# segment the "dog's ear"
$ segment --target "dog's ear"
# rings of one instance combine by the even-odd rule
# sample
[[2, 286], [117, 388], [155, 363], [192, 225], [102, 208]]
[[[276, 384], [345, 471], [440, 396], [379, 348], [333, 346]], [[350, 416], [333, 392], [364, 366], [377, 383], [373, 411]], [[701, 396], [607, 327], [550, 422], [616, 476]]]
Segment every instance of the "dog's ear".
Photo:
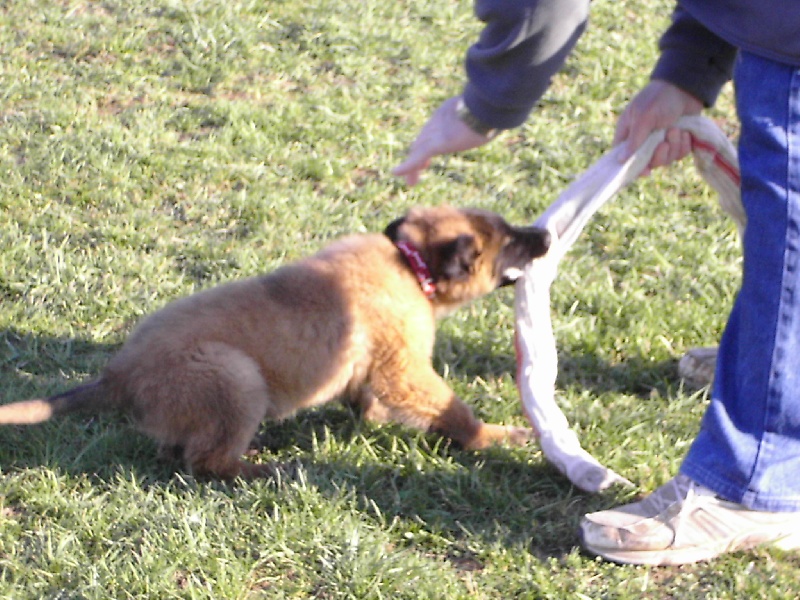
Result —
[[442, 245], [438, 250], [439, 257], [436, 278], [457, 281], [467, 279], [474, 271], [476, 261], [479, 255], [476, 245], [474, 236], [466, 234], [461, 234], [453, 240]]
[[405, 217], [400, 217], [391, 222], [384, 230], [384, 234], [393, 242], [399, 241], [399, 230], [402, 225], [406, 219]]
[[429, 221], [428, 210], [418, 207], [412, 207], [402, 216], [394, 220], [385, 228], [384, 233], [392, 242], [405, 241], [413, 241], [419, 245], [425, 237], [424, 232], [430, 228]]

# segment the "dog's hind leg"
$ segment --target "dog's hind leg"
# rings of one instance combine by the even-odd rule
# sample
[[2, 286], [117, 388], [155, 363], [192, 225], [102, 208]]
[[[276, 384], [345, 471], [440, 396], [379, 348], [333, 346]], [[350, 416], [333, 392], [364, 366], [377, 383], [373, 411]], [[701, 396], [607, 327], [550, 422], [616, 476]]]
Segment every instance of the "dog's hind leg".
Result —
[[269, 389], [256, 362], [241, 350], [219, 343], [205, 343], [193, 349], [170, 379], [162, 378], [163, 384], [157, 392], [160, 398], [140, 419], [139, 427], [163, 443], [182, 448], [184, 461], [188, 470], [194, 474], [231, 480], [238, 477], [249, 478], [274, 475], [276, 466], [252, 464], [242, 459], [257, 431], [261, 422], [270, 412]]
[[358, 390], [352, 393], [343, 401], [348, 405], [358, 409], [363, 419], [370, 422], [377, 423], [386, 423], [392, 420], [392, 411], [378, 399], [370, 385], [365, 385]]
[[239, 415], [227, 415], [223, 422], [211, 423], [201, 429], [191, 433], [183, 443], [183, 458], [188, 470], [195, 475], [213, 477], [232, 481], [238, 477], [248, 479], [273, 476], [277, 471], [274, 464], [254, 464], [242, 459], [258, 429], [261, 419], [254, 419], [251, 415], [241, 414]]
[[279, 466], [272, 463], [254, 464], [242, 459], [238, 448], [226, 448], [222, 447], [210, 452], [198, 452], [194, 448], [184, 453], [185, 459], [191, 473], [198, 476], [207, 476], [230, 481], [240, 478], [244, 479], [267, 478], [274, 477], [280, 470]]

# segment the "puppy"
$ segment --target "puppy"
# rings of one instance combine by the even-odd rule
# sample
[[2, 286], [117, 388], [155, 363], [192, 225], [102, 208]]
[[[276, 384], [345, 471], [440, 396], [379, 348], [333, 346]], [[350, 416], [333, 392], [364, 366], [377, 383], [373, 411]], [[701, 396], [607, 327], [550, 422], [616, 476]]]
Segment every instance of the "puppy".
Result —
[[548, 251], [549, 233], [533, 227], [514, 228], [494, 213], [443, 207], [413, 209], [389, 225], [383, 234], [354, 235], [337, 240], [317, 254], [265, 275], [227, 284], [174, 301], [141, 322], [97, 379], [50, 398], [17, 402], [0, 407], [0, 424], [30, 424], [75, 411], [121, 410], [131, 416], [138, 429], [155, 439], [166, 450], [180, 452], [190, 473], [227, 479], [274, 475], [275, 465], [249, 463], [242, 458], [263, 419], [278, 420], [336, 398], [344, 398], [361, 407], [364, 418], [382, 422], [391, 420], [442, 433], [469, 449], [480, 449], [497, 442], [524, 443], [532, 437], [530, 429], [487, 424], [479, 420], [431, 367], [436, 318], [517, 279], [528, 262]]

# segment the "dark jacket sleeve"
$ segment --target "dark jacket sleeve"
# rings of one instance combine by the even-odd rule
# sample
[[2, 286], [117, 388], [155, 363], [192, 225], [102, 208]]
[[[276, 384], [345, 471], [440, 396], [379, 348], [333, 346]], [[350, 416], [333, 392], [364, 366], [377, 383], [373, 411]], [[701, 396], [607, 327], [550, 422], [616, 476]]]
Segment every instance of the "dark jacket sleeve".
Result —
[[471, 112], [482, 122], [492, 127], [507, 129], [521, 125], [549, 86], [553, 75], [561, 68], [586, 26], [589, 0], [475, 0], [475, 14], [486, 24], [477, 42], [469, 48], [466, 58], [466, 69], [468, 80], [463, 92], [464, 101]]
[[672, 24], [662, 37], [659, 43], [661, 55], [652, 74], [652, 78], [668, 81], [699, 99], [707, 106], [712, 106], [716, 100], [722, 87], [731, 77], [737, 50], [734, 46], [712, 33], [686, 11], [679, 6], [674, 11]]

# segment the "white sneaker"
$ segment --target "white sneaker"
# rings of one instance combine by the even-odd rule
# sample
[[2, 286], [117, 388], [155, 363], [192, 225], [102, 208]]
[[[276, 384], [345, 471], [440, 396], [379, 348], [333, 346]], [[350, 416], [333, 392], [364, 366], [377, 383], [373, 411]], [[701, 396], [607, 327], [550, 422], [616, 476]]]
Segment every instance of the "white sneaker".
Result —
[[750, 510], [739, 504], [722, 500], [711, 491], [683, 475], [679, 475], [643, 500], [613, 509], [585, 515], [580, 526], [580, 535], [583, 547], [589, 552], [616, 563], [655, 565], [676, 565], [708, 560], [725, 553], [767, 544], [786, 550], [800, 549], [800, 512], [766, 512]]
[[678, 368], [679, 376], [693, 386], [700, 388], [711, 385], [713, 381], [715, 370], [718, 351], [718, 347], [699, 347], [691, 349], [683, 356], [679, 362]]

